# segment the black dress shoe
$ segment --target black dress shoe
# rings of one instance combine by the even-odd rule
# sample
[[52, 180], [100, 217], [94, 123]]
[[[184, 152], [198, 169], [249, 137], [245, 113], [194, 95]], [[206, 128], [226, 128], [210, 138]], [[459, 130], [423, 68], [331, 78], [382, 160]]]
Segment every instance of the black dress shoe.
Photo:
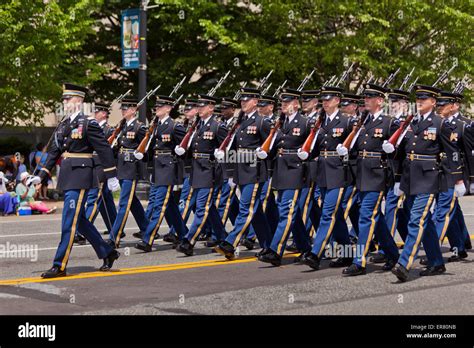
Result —
[[76, 234], [74, 238], [74, 243], [80, 245], [85, 245], [87, 241], [85, 237], [79, 234]]
[[406, 282], [408, 279], [408, 275], [409, 273], [407, 269], [403, 266], [399, 264], [398, 264], [390, 271], [402, 282]]
[[112, 239], [107, 239], [105, 242], [110, 246], [115, 249], [116, 248], [115, 241], [111, 240]]
[[420, 258], [420, 264], [422, 265], [426, 265], [424, 266], [428, 265], [428, 258], [425, 256], [424, 256]]
[[169, 233], [164, 235], [163, 240], [164, 242], [176, 244], [179, 242], [178, 238], [175, 234]]
[[384, 271], [388, 271], [392, 270], [395, 266], [396, 265], [396, 261], [392, 260], [389, 259], [383, 266], [382, 269]]
[[213, 248], [216, 247], [219, 243], [219, 241], [213, 240], [209, 240], [204, 243], [204, 245], [207, 247]]
[[139, 241], [135, 246], [135, 248], [141, 250], [145, 252], [151, 252], [152, 250], [152, 246], [148, 244], [143, 241]]
[[271, 251], [271, 249], [264, 249], [266, 248], [262, 249], [258, 252], [255, 255], [255, 257], [259, 258], [260, 256], [265, 254]]
[[347, 267], [351, 265], [353, 260], [352, 258], [346, 257], [340, 257], [335, 260], [336, 261], [332, 261], [329, 263], [329, 267], [334, 268]]
[[98, 269], [101, 271], [110, 271], [112, 268], [115, 261], [116, 260], [120, 257], [120, 253], [116, 250], [114, 249], [104, 260], [103, 265]]
[[225, 241], [223, 242], [222, 242], [214, 248], [215, 251], [220, 254], [224, 256], [225, 256], [226, 259], [231, 260], [235, 258], [235, 251], [234, 246], [229, 243]]
[[456, 254], [454, 254], [448, 258], [447, 262], [458, 262], [468, 257], [468, 255], [466, 251], [461, 251]]
[[438, 266], [430, 266], [421, 271], [420, 271], [419, 275], [422, 276], [430, 276], [439, 275], [447, 271], [444, 265], [440, 265]]
[[142, 239], [144, 234], [142, 233], [144, 232], [141, 231], [133, 233], [133, 237], [137, 238], [138, 239]]
[[177, 251], [182, 253], [186, 255], [187, 256], [192, 256], [193, 254], [193, 245], [190, 244], [188, 240], [184, 240], [179, 244], [177, 245], [176, 250]]
[[353, 276], [362, 275], [366, 274], [366, 268], [364, 267], [359, 266], [355, 264], [351, 264], [349, 267], [344, 269], [342, 273], [344, 274], [342, 275]]
[[311, 252], [306, 256], [305, 256], [303, 260], [302, 259], [303, 264], [304, 264], [310, 267], [315, 270], [319, 270], [320, 265], [320, 261], [317, 255]]
[[373, 241], [371, 241], [369, 245], [369, 252], [375, 252], [377, 250], [376, 243]]
[[61, 271], [59, 267], [55, 266], [52, 267], [52, 268], [48, 270], [41, 274], [41, 277], [44, 278], [53, 278], [62, 277], [66, 276], [66, 270]]
[[470, 237], [470, 236], [466, 239], [465, 244], [465, 249], [468, 250], [472, 250], [472, 243]]
[[356, 245], [358, 240], [358, 238], [354, 236], [349, 236], [350, 244], [352, 245]]
[[383, 263], [387, 262], [388, 259], [386, 255], [381, 253], [377, 253], [377, 254], [369, 258], [369, 261], [376, 264], [379, 263]]
[[246, 238], [242, 239], [240, 244], [246, 248], [248, 250], [253, 250], [255, 246], [255, 243], [253, 241]]
[[294, 242], [292, 243], [288, 246], [286, 248], [287, 251], [292, 252], [297, 252], [299, 251], [295, 243]]
[[259, 256], [258, 260], [262, 262], [269, 263], [277, 267], [281, 265], [281, 263], [282, 257], [272, 250], [270, 248], [270, 251], [260, 256]]
[[293, 263], [298, 263], [302, 264], [304, 263], [304, 259], [310, 255], [311, 251], [307, 251], [307, 252], [302, 253], [296, 257], [295, 258], [293, 261]]

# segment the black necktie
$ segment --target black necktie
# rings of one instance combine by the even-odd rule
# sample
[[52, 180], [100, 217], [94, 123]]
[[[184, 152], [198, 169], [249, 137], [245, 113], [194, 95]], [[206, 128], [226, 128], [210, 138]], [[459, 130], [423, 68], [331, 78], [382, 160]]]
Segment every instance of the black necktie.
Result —
[[412, 124], [416, 126], [418, 124], [419, 120], [419, 116], [417, 116], [413, 119]]
[[201, 129], [204, 124], [204, 121], [202, 120], [200, 120], [198, 124], [198, 129]]

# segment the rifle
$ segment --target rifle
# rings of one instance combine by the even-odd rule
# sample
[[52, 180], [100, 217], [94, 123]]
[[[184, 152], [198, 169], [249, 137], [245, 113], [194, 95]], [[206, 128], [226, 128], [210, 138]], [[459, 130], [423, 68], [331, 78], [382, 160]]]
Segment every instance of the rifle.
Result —
[[312, 77], [315, 71], [315, 69], [313, 69], [309, 74], [305, 76], [305, 77], [297, 89], [298, 91], [302, 91], [305, 86], [309, 81]]
[[410, 85], [407, 91], [408, 91], [410, 94], [412, 90], [416, 84], [419, 78], [419, 75]]
[[400, 68], [398, 68], [394, 73], [390, 74], [386, 81], [383, 83], [382, 87], [384, 87], [384, 88], [388, 86], [393, 80], [396, 76], [400, 70]]
[[286, 79], [275, 91], [273, 95], [273, 97], [277, 97], [281, 90], [286, 85], [287, 81]]
[[242, 123], [243, 117], [246, 114], [242, 111], [240, 111], [236, 121], [219, 147], [220, 152], [221, 151], [225, 151], [230, 142], [241, 123]]
[[349, 68], [344, 71], [341, 77], [336, 84], [335, 87], [338, 87], [340, 84], [341, 83], [346, 80], [350, 72], [352, 72], [353, 67], [355, 63], [353, 62]]
[[272, 85], [272, 83], [270, 83], [263, 91], [262, 89], [261, 95], [266, 95], [266, 94]]
[[246, 87], [247, 83], [248, 82], [244, 82], [244, 84], [237, 90], [236, 94], [235, 94], [233, 99], [236, 100], [238, 100], [240, 98], [241, 94], [241, 89]]
[[207, 95], [212, 96], [213, 96], [230, 74], [230, 69], [224, 76], [220, 78], [216, 85], [208, 91]]
[[257, 89], [261, 89], [266, 83], [268, 79], [269, 79], [273, 72], [273, 68], [261, 81], [257, 88]]
[[[125, 118], [121, 118], [123, 119], [121, 120], [107, 140], [111, 147], [115, 147], [117, 139], [119, 138], [122, 132], [122, 129], [126, 121]], [[147, 99], [152, 95], [156, 93], [156, 92], [161, 86], [161, 84], [154, 89], [148, 92], [142, 100], [140, 100], [136, 107], [138, 109], [145, 101]]]
[[412, 69], [405, 77], [402, 83], [399, 88], [399, 90], [402, 90], [406, 84], [407, 84], [411, 77], [415, 69], [416, 68], [412, 68]]
[[453, 65], [447, 70], [443, 72], [433, 84], [432, 87], [434, 87], [439, 83], [440, 83], [444, 82], [450, 73], [456, 68], [458, 64], [457, 61], [454, 61]]
[[374, 78], [373, 74], [370, 74], [370, 76], [366, 83], [361, 83], [361, 84], [358, 89], [356, 93], [358, 95], [359, 95], [363, 92], [364, 88], [364, 84], [366, 84], [371, 83]]
[[301, 148], [301, 151], [309, 153], [311, 150], [311, 146], [315, 138], [318, 131], [325, 120], [326, 116], [326, 112], [322, 108], [319, 112], [319, 115], [317, 120], [311, 128], [310, 133], [307, 138], [303, 144]]

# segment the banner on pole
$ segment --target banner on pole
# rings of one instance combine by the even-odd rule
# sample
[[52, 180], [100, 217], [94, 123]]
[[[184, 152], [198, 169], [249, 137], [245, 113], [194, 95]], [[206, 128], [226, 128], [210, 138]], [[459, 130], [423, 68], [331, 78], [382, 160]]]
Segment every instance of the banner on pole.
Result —
[[129, 9], [122, 11], [121, 22], [121, 35], [122, 57], [122, 67], [125, 69], [138, 69], [139, 67], [139, 9]]

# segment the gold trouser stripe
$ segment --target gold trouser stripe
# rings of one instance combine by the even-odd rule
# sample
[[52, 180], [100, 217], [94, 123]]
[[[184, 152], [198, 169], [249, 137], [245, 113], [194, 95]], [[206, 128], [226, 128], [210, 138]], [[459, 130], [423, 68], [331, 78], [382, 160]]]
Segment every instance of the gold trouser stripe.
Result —
[[82, 207], [82, 203], [86, 189], [81, 189], [80, 192], [79, 197], [76, 203], [75, 212], [75, 213], [72, 224], [70, 233], [70, 237], [67, 249], [64, 257], [62, 261], [60, 270], [63, 271], [66, 267], [73, 244], [77, 228], [77, 225], [80, 212]]
[[100, 183], [98, 194], [98, 195], [94, 203], [93, 209], [89, 217], [89, 221], [92, 222], [95, 220], [97, 212], [98, 204], [99, 200], [100, 201], [102, 194], [103, 187], [103, 183]]
[[277, 251], [278, 254], [280, 254], [283, 243], [285, 241], [286, 237], [289, 232], [291, 225], [292, 219], [294, 212], [295, 206], [297, 206], [297, 200], [299, 192], [299, 189], [296, 189], [294, 194], [293, 201], [292, 205], [287, 216], [287, 220], [286, 224], [285, 229], [280, 240], [278, 244]]
[[114, 167], [106, 168], [102, 170], [105, 172], [112, 171], [116, 169], [115, 165]]
[[250, 206], [249, 208], [249, 212], [245, 223], [241, 230], [238, 234], [233, 244], [234, 248], [236, 248], [243, 234], [246, 230], [252, 219], [254, 214], [254, 205], [259, 186], [259, 183], [255, 183], [251, 198]]
[[136, 183], [136, 179], [132, 181], [132, 186], [131, 191], [130, 191], [127, 205], [126, 210], [116, 237], [116, 246], [118, 246], [120, 241], [122, 232], [128, 218], [129, 213], [135, 192]]
[[320, 258], [323, 251], [324, 251], [325, 247], [334, 227], [335, 223], [336, 215], [338, 211], [343, 195], [344, 191], [344, 188], [340, 188], [339, 191], [338, 197], [335, 208], [331, 216], [331, 222], [329, 227], [325, 238], [317, 255]]
[[312, 239], [315, 233], [315, 229], [314, 226], [312, 226], [310, 232], [310, 236]]
[[377, 214], [379, 207], [381, 201], [383, 196], [383, 191], [381, 191], [371, 216], [371, 223], [368, 236], [365, 245], [363, 254], [361, 260], [362, 267], [366, 267], [366, 255], [367, 255], [370, 243], [372, 240], [373, 235], [376, 223], [375, 219], [375, 215]]
[[442, 231], [440, 237], [440, 241], [443, 242], [446, 235], [447, 230], [450, 222], [450, 216], [454, 208], [455, 203], [456, 199], [456, 195], [453, 191], [453, 196], [451, 201], [450, 208], [446, 215], [444, 220], [445, 220]]
[[353, 203], [353, 198], [355, 194], [356, 190], [356, 187], [354, 186], [350, 196], [348, 200], [348, 201], [344, 214], [344, 220], [347, 220], [351, 208]]
[[195, 240], [199, 235], [204, 225], [207, 220], [207, 218], [209, 211], [213, 193], [214, 188], [211, 188], [206, 202], [205, 208], [205, 212], [200, 225], [198, 227], [190, 242], [193, 246], [195, 242]]
[[408, 261], [408, 263], [406, 269], [409, 270], [414, 260], [414, 256], [417, 250], [423, 234], [424, 228], [424, 222], [431, 206], [433, 199], [434, 195], [430, 194], [428, 201], [425, 207], [424, 211], [420, 220], [418, 233], [417, 238], [410, 255]]
[[400, 195], [397, 201], [397, 203], [393, 215], [394, 215], [393, 218], [392, 225], [390, 231], [391, 236], [394, 237], [396, 229], [398, 218], [397, 216], [399, 208], [403, 201], [404, 197], [404, 195]]
[[219, 188], [219, 192], [216, 199], [215, 204], [216, 209], [220, 208], [219, 207], [219, 203], [221, 198], [222, 192], [222, 188]]
[[265, 196], [264, 200], [262, 204], [262, 208], [263, 212], [266, 212], [266, 209], [269, 196], [272, 190], [271, 188], [272, 178], [270, 178], [268, 183], [267, 190], [265, 194]]
[[187, 214], [192, 196], [193, 192], [193, 188], [191, 186], [187, 197], [186, 200], [185, 206], [183, 210], [182, 216], [183, 220], [184, 220]]
[[305, 204], [304, 205], [302, 219], [303, 223], [305, 226], [306, 228], [306, 224], [308, 212], [308, 207], [313, 194], [313, 188], [314, 184], [312, 181], [311, 184], [309, 188], [308, 194], [305, 200]]
[[321, 196], [319, 196], [318, 199], [318, 201], [317, 201], [320, 208], [322, 207], [322, 203]]
[[231, 187], [228, 198], [227, 199], [225, 207], [222, 218], [222, 222], [224, 226], [225, 225], [227, 220], [227, 217], [232, 199], [235, 192], [235, 188], [236, 186], [232, 187]]
[[162, 220], [165, 214], [165, 210], [166, 211], [169, 199], [172, 186], [168, 186], [168, 187], [164, 202], [163, 203], [158, 221], [154, 228], [153, 229], [152, 233], [148, 242], [149, 245], [152, 245], [156, 234], [162, 222]]

